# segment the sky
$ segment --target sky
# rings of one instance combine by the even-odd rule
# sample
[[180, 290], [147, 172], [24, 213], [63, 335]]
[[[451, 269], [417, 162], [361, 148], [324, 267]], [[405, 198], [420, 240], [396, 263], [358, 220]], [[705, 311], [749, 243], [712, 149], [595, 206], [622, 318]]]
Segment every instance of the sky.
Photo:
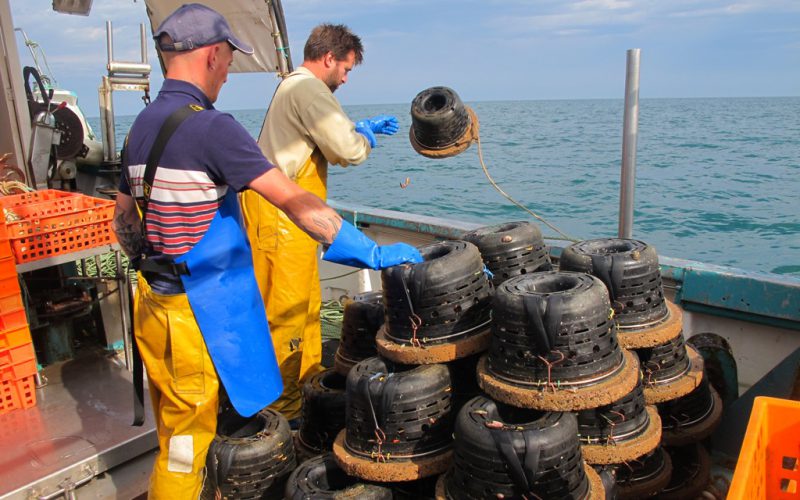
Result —
[[[492, 0], [455, 2], [450, 0], [283, 0], [293, 64], [301, 65], [303, 44], [310, 30], [320, 22], [344, 23], [361, 37], [365, 48], [363, 64], [354, 69], [347, 82], [336, 94], [343, 105], [410, 103], [418, 92], [435, 85], [449, 85], [465, 101], [624, 98], [627, 49], [641, 48], [640, 98], [800, 96], [800, 0]], [[59, 86], [78, 93], [80, 106], [87, 116], [98, 116], [97, 89], [106, 70], [105, 20], [113, 22], [115, 60], [139, 61], [139, 23], [148, 23], [143, 0], [94, 0], [90, 17], [53, 13], [51, 0], [10, 0], [14, 24], [42, 47]], [[274, 74], [231, 74], [215, 106], [222, 110], [265, 109], [278, 81]], [[115, 92], [114, 103], [116, 114], [136, 114], [142, 107], [139, 93]], [[153, 95], [163, 81], [152, 40], [148, 38]], [[22, 64], [31, 65], [31, 57], [18, 33], [17, 42]]]

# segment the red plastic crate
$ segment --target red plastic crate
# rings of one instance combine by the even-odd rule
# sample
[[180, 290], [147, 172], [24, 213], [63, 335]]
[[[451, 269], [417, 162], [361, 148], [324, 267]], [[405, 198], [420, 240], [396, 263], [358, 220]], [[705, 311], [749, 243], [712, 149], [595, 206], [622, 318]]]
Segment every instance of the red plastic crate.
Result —
[[31, 360], [35, 360], [35, 353], [32, 342], [7, 349], [0, 349], [0, 368], [12, 365], [23, 363]]
[[19, 290], [15, 291], [11, 290], [11, 291], [2, 290], [0, 293], [0, 313], [5, 313], [21, 309], [24, 307], [21, 293]]
[[13, 211], [22, 220], [7, 222], [8, 235], [17, 263], [22, 263], [73, 252], [116, 242], [116, 237], [111, 226], [116, 202], [75, 193], [69, 193], [53, 190], [45, 190], [0, 198], [0, 205]]
[[12, 410], [30, 408], [36, 404], [35, 376], [30, 376], [21, 380], [9, 381], [0, 381], [0, 414], [6, 413]]
[[0, 349], [8, 349], [32, 342], [32, 338], [27, 325], [26, 326], [14, 329], [0, 331]]
[[5, 330], [9, 330], [18, 328], [28, 326], [28, 322], [26, 312], [24, 308], [2, 313], [0, 313], [0, 331]]
[[14, 364], [0, 367], [0, 380], [5, 381], [17, 381], [36, 374], [38, 370], [37, 364], [35, 359], [29, 359], [29, 360]]

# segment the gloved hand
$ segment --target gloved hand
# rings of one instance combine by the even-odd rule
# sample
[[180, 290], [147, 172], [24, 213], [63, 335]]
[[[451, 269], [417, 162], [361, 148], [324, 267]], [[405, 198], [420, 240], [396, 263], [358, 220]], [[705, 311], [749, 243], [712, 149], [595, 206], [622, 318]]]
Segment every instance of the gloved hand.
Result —
[[368, 141], [371, 148], [376, 148], [377, 142], [374, 134], [367, 121], [360, 121], [355, 124], [355, 131], [363, 135]]
[[379, 115], [374, 117], [356, 122], [355, 126], [356, 130], [367, 138], [372, 148], [376, 146], [377, 142], [374, 134], [394, 135], [399, 129], [397, 118], [391, 115]]
[[367, 123], [372, 131], [377, 134], [393, 135], [399, 130], [399, 126], [397, 118], [391, 115], [380, 115], [361, 121]]
[[383, 246], [379, 246], [348, 222], [342, 220], [342, 225], [335, 239], [323, 255], [323, 260], [355, 267], [379, 270], [396, 265], [406, 263], [418, 263], [423, 261], [421, 254], [415, 247], [404, 243], [397, 243]]

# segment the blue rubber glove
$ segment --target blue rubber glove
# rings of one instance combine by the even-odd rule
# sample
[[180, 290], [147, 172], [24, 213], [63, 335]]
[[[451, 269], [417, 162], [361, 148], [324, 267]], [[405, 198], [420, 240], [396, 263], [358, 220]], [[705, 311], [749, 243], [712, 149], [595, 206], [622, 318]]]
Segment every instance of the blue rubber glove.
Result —
[[375, 148], [377, 144], [376, 138], [368, 122], [366, 121], [360, 121], [355, 124], [355, 131], [363, 135], [368, 141], [371, 148]]
[[360, 268], [367, 268], [378, 270], [405, 263], [418, 263], [423, 261], [421, 254], [415, 247], [404, 243], [397, 243], [383, 246], [379, 246], [352, 225], [346, 221], [342, 221], [342, 225], [335, 239], [323, 255], [323, 260]]
[[368, 123], [371, 130], [376, 134], [393, 135], [399, 130], [399, 126], [397, 118], [391, 115], [380, 115], [361, 121]]

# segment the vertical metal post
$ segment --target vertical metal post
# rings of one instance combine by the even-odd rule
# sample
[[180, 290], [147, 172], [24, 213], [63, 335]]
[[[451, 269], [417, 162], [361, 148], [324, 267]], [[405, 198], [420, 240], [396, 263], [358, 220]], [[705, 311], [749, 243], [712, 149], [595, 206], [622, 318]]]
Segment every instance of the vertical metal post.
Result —
[[620, 201], [618, 236], [622, 238], [631, 238], [633, 221], [635, 181], [636, 153], [638, 133], [639, 87], [639, 78], [641, 49], [628, 49], [627, 54], [625, 95], [622, 151]]
[[111, 21], [106, 21], [107, 43], [107, 51], [108, 67], [109, 71], [112, 61], [114, 60], [113, 55], [113, 36], [112, 25]]
[[102, 79], [101, 85], [98, 89], [101, 129], [103, 140], [104, 161], [113, 162], [116, 157], [115, 126], [112, 95], [112, 89], [109, 77], [104, 75]]
[[147, 64], [148, 60], [146, 39], [147, 39], [144, 23], [140, 23], [140, 31], [141, 53], [141, 64]]
[[120, 309], [122, 328], [123, 345], [125, 364], [126, 368], [131, 372], [133, 368], [132, 351], [132, 347], [131, 343], [135, 341], [132, 337], [132, 330], [129, 326], [134, 319], [129, 317], [129, 301], [133, 300], [130, 290], [130, 278], [124, 271], [121, 260], [121, 254], [118, 249], [115, 253], [115, 261], [117, 284], [119, 296]]

